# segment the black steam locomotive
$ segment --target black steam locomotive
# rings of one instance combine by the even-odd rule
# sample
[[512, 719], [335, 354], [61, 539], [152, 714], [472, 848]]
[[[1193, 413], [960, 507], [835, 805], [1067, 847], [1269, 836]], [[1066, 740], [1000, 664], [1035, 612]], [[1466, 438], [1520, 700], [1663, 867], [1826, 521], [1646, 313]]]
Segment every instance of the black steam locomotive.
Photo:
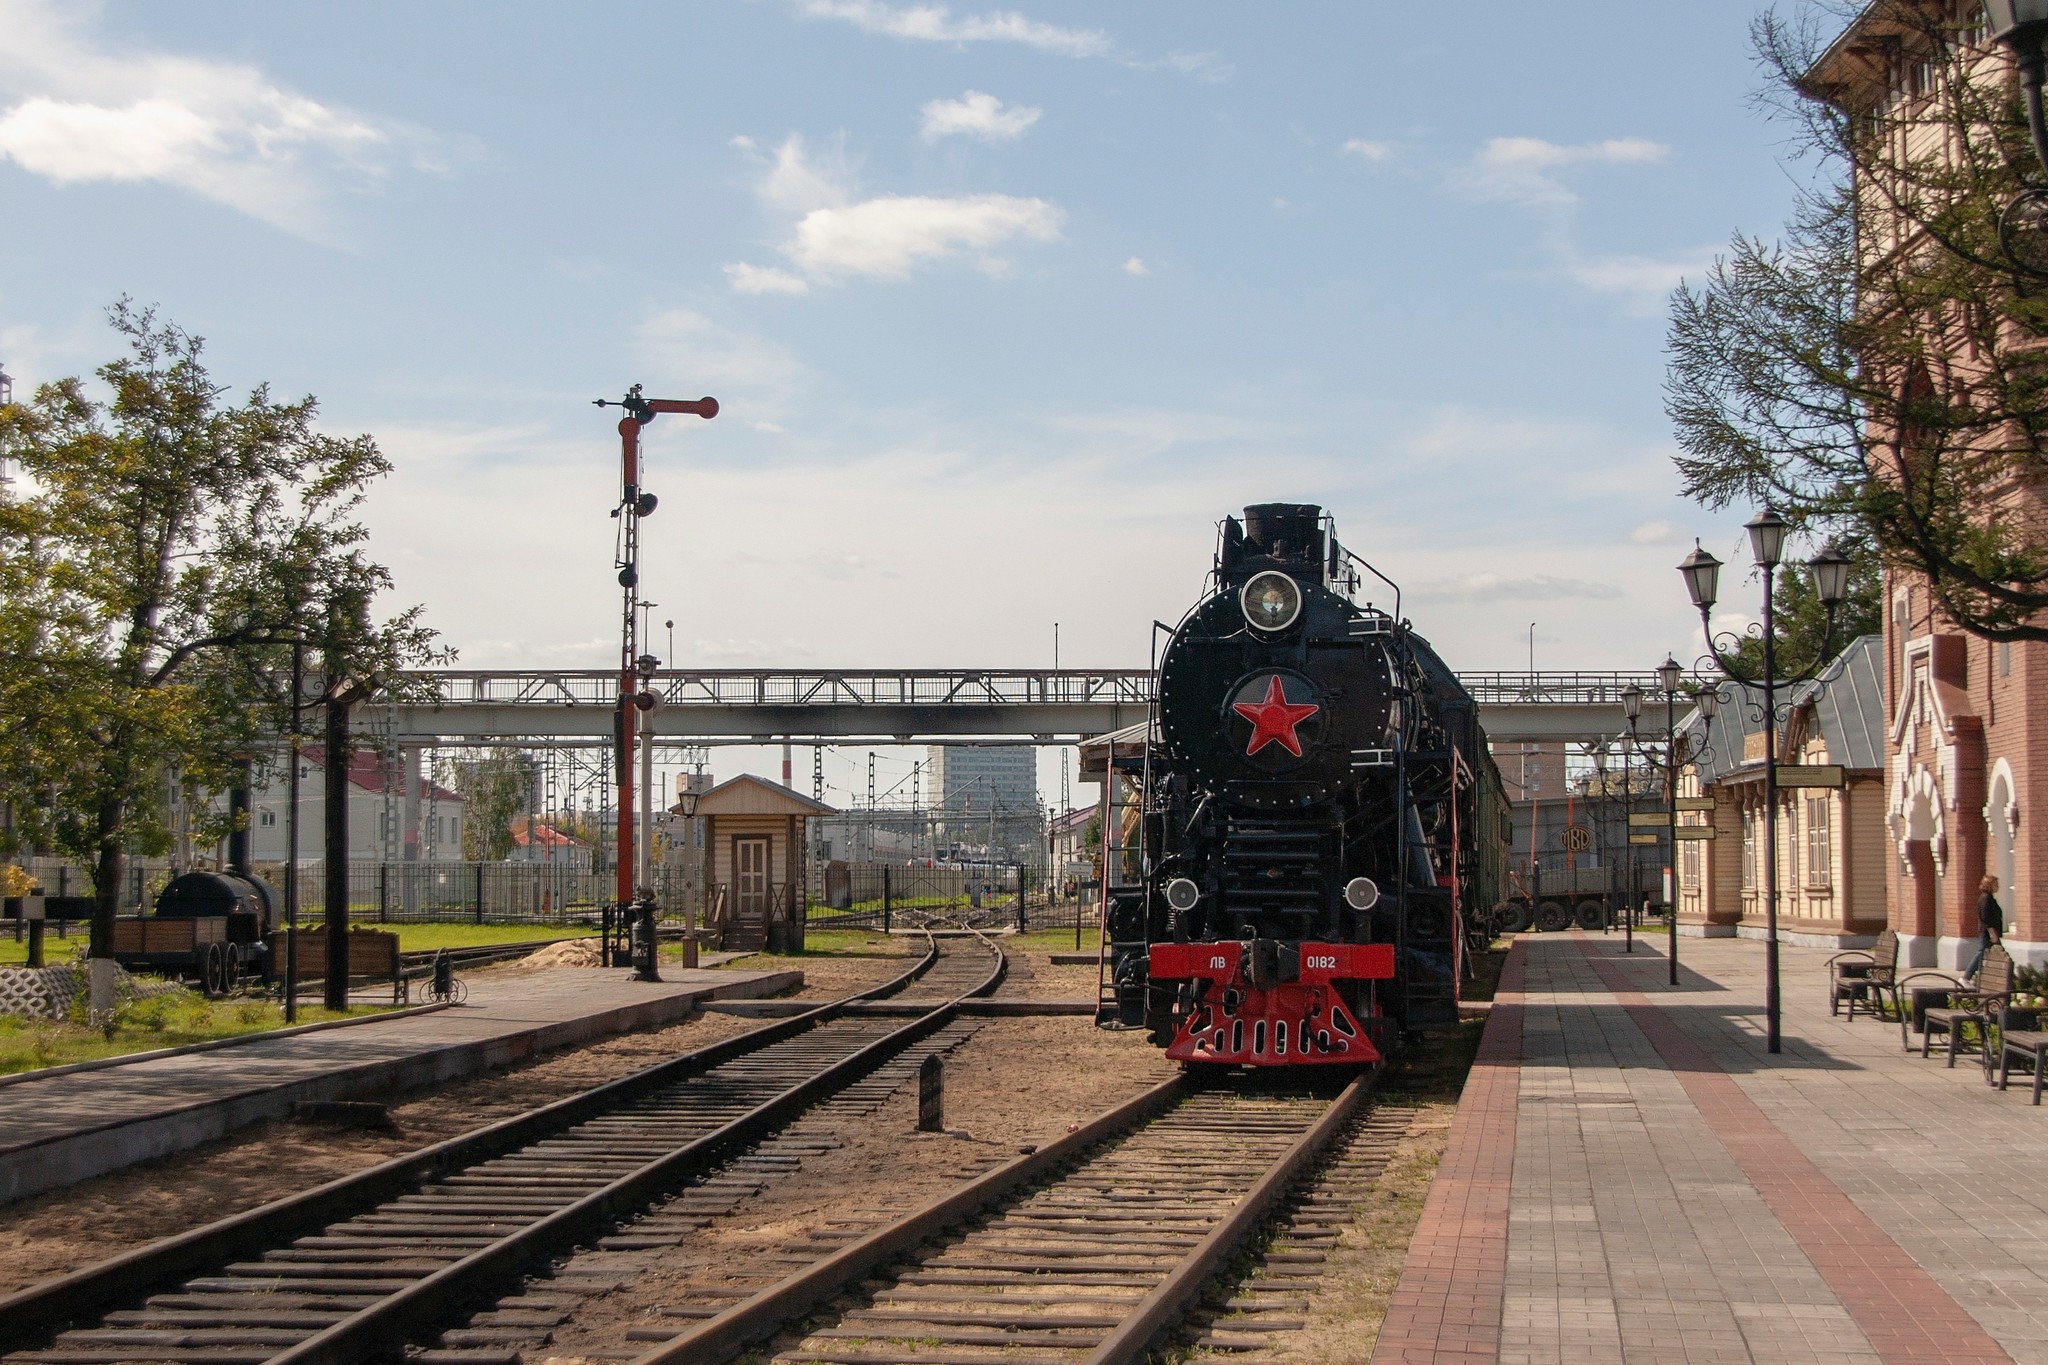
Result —
[[[1105, 924], [1110, 987], [1099, 1023], [1149, 1027], [1171, 1057], [1190, 1063], [1259, 1066], [1373, 1063], [1395, 1033], [1455, 1024], [1466, 921], [1483, 922], [1500, 900], [1507, 834], [1503, 792], [1470, 696], [1430, 646], [1399, 617], [1399, 589], [1339, 545], [1330, 522], [1315, 505], [1259, 504], [1223, 521], [1211, 592], [1175, 628], [1159, 665], [1153, 728], [1142, 771], [1142, 815], [1126, 888], [1112, 891]], [[1361, 568], [1393, 592], [1393, 612], [1354, 602]]]

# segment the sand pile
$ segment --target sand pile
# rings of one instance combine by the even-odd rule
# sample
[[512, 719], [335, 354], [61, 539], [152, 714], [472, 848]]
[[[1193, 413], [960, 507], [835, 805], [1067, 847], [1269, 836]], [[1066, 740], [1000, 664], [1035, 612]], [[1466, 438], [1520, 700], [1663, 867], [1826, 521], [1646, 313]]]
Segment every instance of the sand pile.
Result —
[[556, 942], [540, 949], [523, 959], [526, 965], [534, 967], [565, 967], [588, 968], [602, 966], [600, 945], [596, 937]]

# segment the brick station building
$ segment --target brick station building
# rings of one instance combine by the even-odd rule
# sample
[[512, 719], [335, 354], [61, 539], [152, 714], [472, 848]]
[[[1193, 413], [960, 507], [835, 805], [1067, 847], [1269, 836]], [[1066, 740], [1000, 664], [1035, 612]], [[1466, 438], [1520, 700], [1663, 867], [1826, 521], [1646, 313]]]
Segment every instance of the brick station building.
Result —
[[[1888, 861], [1889, 923], [1902, 936], [1904, 957], [1915, 965], [1957, 968], [1976, 951], [1978, 883], [1986, 874], [1998, 876], [2008, 924], [2007, 946], [2017, 961], [2035, 966], [2048, 961], [2048, 643], [1996, 643], [1962, 632], [1941, 614], [1923, 578], [1890, 571], [1884, 583], [1885, 827], [1893, 855]], [[2005, 82], [2016, 100], [2017, 82], [2011, 58], [1989, 41], [1979, 0], [1881, 0], [1867, 6], [1813, 66], [1807, 85], [1842, 110], [1914, 148], [1944, 134], [1934, 108], [1944, 79]], [[2048, 505], [2038, 484], [2016, 483], [1998, 496], [1985, 512], [2048, 528]], [[1933, 369], [1965, 383], [1975, 359], [1965, 344], [1934, 338]], [[1930, 39], [1925, 17], [1951, 21], [1947, 37]], [[1893, 232], [1883, 249], [1915, 249]], [[1932, 50], [1937, 42], [1959, 44], [1947, 54]]]

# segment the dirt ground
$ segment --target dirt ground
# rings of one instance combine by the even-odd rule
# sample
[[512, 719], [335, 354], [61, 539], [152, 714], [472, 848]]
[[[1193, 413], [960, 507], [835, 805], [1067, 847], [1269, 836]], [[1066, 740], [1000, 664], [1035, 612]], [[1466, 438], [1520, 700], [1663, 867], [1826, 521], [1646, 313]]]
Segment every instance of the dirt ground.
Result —
[[584, 1302], [547, 1348], [527, 1352], [532, 1365], [567, 1365], [597, 1352], [648, 1349], [648, 1343], [627, 1340], [628, 1329], [679, 1325], [655, 1310], [706, 1301], [696, 1286], [739, 1284], [789, 1273], [795, 1266], [768, 1258], [786, 1254], [832, 1219], [871, 1218], [877, 1224], [912, 1210], [979, 1170], [1063, 1135], [1076, 1125], [1174, 1074], [1174, 1068], [1137, 1033], [1099, 1032], [1087, 1017], [992, 1018], [946, 1059], [946, 1134], [917, 1133], [915, 1087], [906, 1086], [865, 1120], [834, 1130], [843, 1146], [803, 1161], [802, 1169], [686, 1239], [682, 1247], [639, 1253], [598, 1253], [589, 1260], [628, 1275], [627, 1286]]

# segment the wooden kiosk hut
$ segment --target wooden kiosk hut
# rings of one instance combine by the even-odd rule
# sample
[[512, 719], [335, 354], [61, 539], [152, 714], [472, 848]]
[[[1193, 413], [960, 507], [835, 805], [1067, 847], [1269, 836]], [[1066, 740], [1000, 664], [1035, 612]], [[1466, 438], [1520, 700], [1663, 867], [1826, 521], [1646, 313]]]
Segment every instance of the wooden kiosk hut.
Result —
[[705, 858], [705, 928], [712, 945], [728, 950], [798, 951], [802, 949], [806, 899], [806, 820], [836, 814], [835, 809], [781, 785], [747, 773], [720, 784], [699, 796], [694, 814], [702, 824]]

